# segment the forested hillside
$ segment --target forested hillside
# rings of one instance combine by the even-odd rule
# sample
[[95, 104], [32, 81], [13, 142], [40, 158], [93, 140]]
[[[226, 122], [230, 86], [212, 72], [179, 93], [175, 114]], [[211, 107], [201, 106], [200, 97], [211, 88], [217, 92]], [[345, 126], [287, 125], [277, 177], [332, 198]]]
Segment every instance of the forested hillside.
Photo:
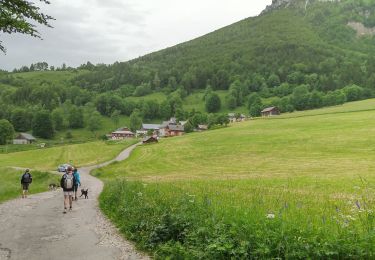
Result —
[[[203, 96], [201, 102], [208, 113], [223, 112], [239, 109], [256, 117], [265, 106], [276, 105], [284, 112], [309, 109], [340, 104], [345, 102], [373, 97], [375, 93], [375, 41], [373, 31], [375, 24], [375, 0], [359, 1], [348, 0], [338, 1], [311, 1], [292, 0], [288, 1], [277, 1], [260, 16], [246, 19], [194, 40], [126, 62], [117, 63], [110, 65], [94, 65], [89, 62], [75, 69], [64, 67], [52, 72], [44, 62], [0, 75], [0, 117], [9, 120], [15, 127], [17, 131], [26, 131], [32, 128], [32, 119], [29, 124], [20, 123], [16, 120], [22, 112], [26, 119], [26, 113], [37, 115], [43, 109], [52, 117], [53, 128], [57, 129], [82, 127], [88, 125], [89, 119], [84, 122], [78, 122], [79, 115], [85, 107], [89, 115], [99, 116], [95, 111], [104, 116], [116, 118], [120, 115], [131, 116], [145, 120], [164, 119], [176, 114], [180, 119], [192, 118], [196, 113], [195, 107], [184, 106], [186, 99], [198, 92]], [[39, 70], [41, 80], [29, 81], [27, 75], [32, 73], [35, 80], [35, 70]], [[156, 99], [146, 98], [156, 93], [161, 93], [162, 98]], [[217, 92], [221, 90], [226, 92], [219, 99]], [[204, 115], [199, 120], [208, 122], [209, 118]]]

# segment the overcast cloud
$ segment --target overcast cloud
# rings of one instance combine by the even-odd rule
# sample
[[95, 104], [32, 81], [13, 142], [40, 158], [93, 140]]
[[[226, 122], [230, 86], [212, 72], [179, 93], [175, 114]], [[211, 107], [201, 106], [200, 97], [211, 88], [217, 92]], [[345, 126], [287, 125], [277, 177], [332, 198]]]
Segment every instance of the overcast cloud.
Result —
[[52, 16], [57, 20], [50, 22], [54, 28], [38, 27], [43, 39], [43, 41], [22, 35], [7, 35], [1, 34], [0, 37], [7, 49], [7, 55], [0, 54], [0, 68], [9, 70], [40, 61], [45, 61], [50, 65], [59, 66], [63, 63], [75, 67], [88, 61], [95, 63], [112, 63], [116, 61], [124, 61], [192, 39], [243, 19], [260, 13], [272, 0], [185, 0], [51, 0], [51, 5], [42, 5], [42, 11]]

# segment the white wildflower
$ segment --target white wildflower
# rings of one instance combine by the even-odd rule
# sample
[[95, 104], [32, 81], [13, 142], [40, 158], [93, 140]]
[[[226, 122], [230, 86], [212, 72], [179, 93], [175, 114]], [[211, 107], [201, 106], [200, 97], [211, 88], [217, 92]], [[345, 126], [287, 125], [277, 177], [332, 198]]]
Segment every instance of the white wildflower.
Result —
[[275, 214], [270, 213], [266, 215], [266, 218], [269, 219], [274, 219], [275, 218]]

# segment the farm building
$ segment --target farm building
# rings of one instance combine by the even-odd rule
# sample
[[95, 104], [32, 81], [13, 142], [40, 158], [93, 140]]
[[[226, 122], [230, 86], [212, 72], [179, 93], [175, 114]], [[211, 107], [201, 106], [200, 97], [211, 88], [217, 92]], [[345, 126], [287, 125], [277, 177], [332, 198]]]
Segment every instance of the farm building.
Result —
[[276, 107], [268, 107], [270, 108], [266, 108], [263, 110], [261, 112], [262, 117], [268, 117], [278, 115], [280, 115], [280, 112], [278, 108]]
[[175, 136], [180, 136], [184, 134], [184, 126], [180, 125], [168, 125], [166, 129], [166, 136], [172, 137]]
[[157, 143], [158, 141], [158, 140], [157, 136], [151, 136], [149, 137], [145, 137], [142, 141], [143, 144], [153, 143]]
[[230, 113], [228, 113], [228, 118], [230, 122], [231, 123], [238, 122], [242, 122], [246, 121], [247, 118], [246, 115], [242, 114]]
[[13, 144], [30, 144], [36, 141], [36, 138], [34, 137], [30, 134], [25, 133], [21, 133], [14, 139], [13, 140]]
[[198, 125], [198, 129], [197, 127], [196, 131], [204, 131], [208, 130], [208, 125], [205, 125], [201, 124], [203, 125]]
[[160, 125], [158, 124], [142, 124], [142, 127], [141, 132], [142, 130], [145, 135], [147, 134], [147, 133], [152, 131], [154, 135], [159, 135]]
[[184, 124], [188, 123], [186, 122], [188, 121], [180, 121], [178, 124], [176, 118], [172, 118], [168, 121], [163, 121], [159, 129], [159, 136], [162, 137], [179, 136], [183, 134], [184, 132]]
[[136, 135], [132, 132], [128, 130], [125, 130], [121, 131], [116, 131], [111, 133], [111, 139], [114, 140], [121, 140], [129, 138], [134, 138], [135, 136]]

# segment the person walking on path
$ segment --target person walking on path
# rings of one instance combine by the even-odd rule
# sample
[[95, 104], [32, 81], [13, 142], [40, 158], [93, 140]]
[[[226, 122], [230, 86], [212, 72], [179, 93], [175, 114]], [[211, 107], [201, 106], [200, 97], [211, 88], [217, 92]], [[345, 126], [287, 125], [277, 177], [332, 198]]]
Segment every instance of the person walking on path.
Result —
[[29, 186], [32, 182], [32, 176], [29, 169], [26, 169], [25, 173], [23, 174], [21, 178], [22, 194], [22, 198], [27, 198], [28, 190], [29, 190]]
[[81, 186], [80, 175], [77, 168], [75, 167], [73, 172], [74, 180], [75, 180], [74, 187], [74, 200], [77, 201], [77, 195], [78, 187]]
[[68, 206], [70, 211], [72, 210], [72, 201], [74, 193], [74, 186], [75, 180], [72, 167], [68, 167], [67, 171], [62, 177], [60, 182], [60, 186], [63, 188], [64, 198], [64, 209], [63, 213], [66, 214]]

